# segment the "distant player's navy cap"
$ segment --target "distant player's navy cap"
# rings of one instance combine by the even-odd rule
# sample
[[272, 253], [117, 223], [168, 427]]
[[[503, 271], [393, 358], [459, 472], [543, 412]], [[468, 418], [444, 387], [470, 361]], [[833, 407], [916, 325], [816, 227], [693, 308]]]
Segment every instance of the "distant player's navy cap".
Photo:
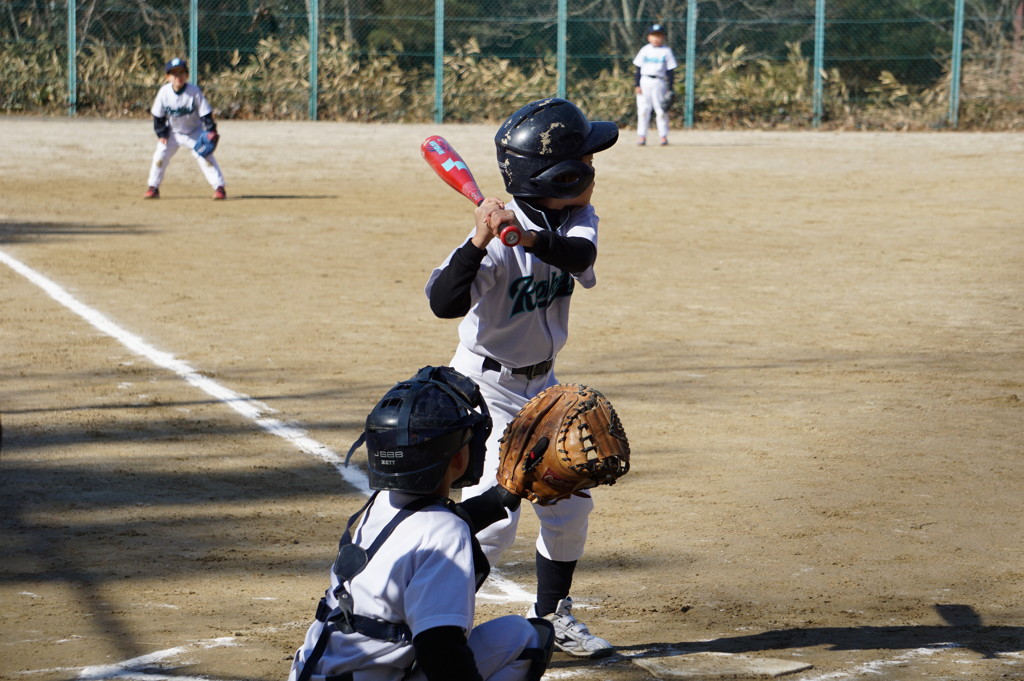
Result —
[[665, 28], [659, 23], [654, 23], [647, 28], [646, 34], [657, 33], [662, 33], [662, 34], [666, 33]]
[[187, 62], [183, 59], [177, 56], [165, 64], [165, 73], [169, 73], [173, 69], [179, 67], [184, 68], [187, 72], [188, 70]]

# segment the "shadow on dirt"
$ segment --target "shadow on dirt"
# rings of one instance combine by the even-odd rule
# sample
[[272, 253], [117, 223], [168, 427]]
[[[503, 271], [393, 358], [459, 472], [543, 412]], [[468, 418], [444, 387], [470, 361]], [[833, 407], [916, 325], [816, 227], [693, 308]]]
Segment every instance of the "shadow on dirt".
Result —
[[229, 196], [227, 200], [313, 200], [334, 199], [338, 198], [337, 195], [299, 195], [289, 194], [279, 195], [244, 194], [236, 196]]
[[[748, 653], [825, 646], [831, 650], [910, 650], [928, 647], [952, 646], [969, 649], [987, 658], [992, 658], [999, 654], [1024, 652], [1024, 627], [1008, 626], [986, 626], [972, 606], [957, 604], [935, 604], [934, 609], [947, 622], [943, 625], [878, 627], [880, 626], [794, 628], [736, 637], [721, 638], [702, 642], [658, 643], [618, 648], [627, 657], [655, 657], [677, 654], [700, 653]], [[628, 655], [630, 650], [638, 651], [636, 655]]]
[[71, 222], [15, 222], [0, 220], [0, 244], [8, 244], [34, 242], [51, 242], [76, 236], [89, 235], [137, 235], [153, 233], [157, 230], [134, 226], [127, 226], [119, 224], [103, 225], [88, 225]]

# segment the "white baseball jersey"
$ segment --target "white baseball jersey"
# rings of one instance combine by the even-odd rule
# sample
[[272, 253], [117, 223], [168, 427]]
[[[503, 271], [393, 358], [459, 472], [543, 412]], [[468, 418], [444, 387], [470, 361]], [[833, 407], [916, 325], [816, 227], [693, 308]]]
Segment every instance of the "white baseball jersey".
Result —
[[172, 132], [193, 136], [202, 129], [201, 117], [212, 114], [212, 108], [198, 86], [188, 82], [180, 93], [175, 92], [171, 83], [166, 83], [159, 89], [152, 106], [151, 113], [158, 118], [166, 118]]
[[675, 69], [678, 65], [671, 48], [665, 45], [658, 47], [646, 43], [638, 52], [633, 62], [640, 70], [641, 77], [651, 77], [666, 78], [666, 71]]
[[[445, 626], [457, 626], [468, 634], [473, 627], [475, 604], [475, 578], [470, 529], [464, 520], [438, 503], [414, 513], [399, 524], [362, 571], [348, 583], [355, 614], [390, 622], [407, 624], [414, 637], [425, 630]], [[416, 659], [412, 642], [390, 642], [370, 638], [358, 633], [346, 634], [334, 631], [314, 674], [315, 679], [355, 670], [372, 671], [375, 681], [400, 681]], [[351, 534], [354, 543], [367, 549], [380, 532], [404, 505], [420, 497], [398, 492], [381, 492]], [[317, 641], [324, 624], [316, 620], [309, 629], [291, 670], [290, 680], [294, 681]], [[339, 579], [331, 570], [331, 586], [326, 593], [327, 605], [332, 609], [339, 604], [333, 593]]]
[[[459, 324], [460, 343], [477, 355], [491, 357], [506, 366], [514, 368], [528, 366], [554, 358], [567, 341], [570, 300], [577, 281], [586, 289], [596, 285], [596, 276], [592, 267], [576, 275], [561, 271], [520, 247], [507, 247], [497, 239], [492, 239], [471, 288], [471, 308]], [[592, 206], [588, 205], [574, 211], [557, 232], [561, 236], [582, 237], [597, 245], [598, 218]], [[540, 230], [513, 200], [505, 206], [514, 211], [523, 229]], [[452, 259], [455, 248], [440, 267], [432, 272], [425, 289], [428, 296], [435, 280]]]

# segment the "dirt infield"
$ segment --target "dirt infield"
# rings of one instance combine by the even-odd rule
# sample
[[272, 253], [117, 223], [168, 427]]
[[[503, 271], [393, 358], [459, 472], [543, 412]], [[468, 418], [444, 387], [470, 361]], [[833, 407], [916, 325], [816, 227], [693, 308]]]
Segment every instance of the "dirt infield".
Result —
[[[800, 681], [863, 679], [1024, 679], [1024, 134], [673, 133], [671, 147], [637, 147], [626, 130], [619, 145], [598, 156], [595, 203], [602, 218], [597, 288], [576, 293], [571, 336], [556, 368], [560, 380], [593, 384], [616, 404], [633, 446], [633, 470], [618, 486], [602, 489], [574, 589], [581, 619], [619, 646], [619, 655], [596, 664], [557, 654], [546, 679], [652, 679], [633, 659], [681, 653], [705, 664], [712, 653], [813, 664], [788, 677]], [[426, 135], [442, 133], [463, 153], [487, 193], [498, 194], [490, 126], [380, 126], [325, 123], [222, 122], [219, 156], [230, 200], [215, 203], [194, 162], [182, 152], [172, 161], [159, 202], [141, 200], [154, 138], [148, 122], [0, 118], [0, 387], [3, 567], [0, 678], [24, 680], [131, 678], [283, 679], [323, 589], [341, 527], [364, 493], [340, 475], [330, 455], [344, 456], [375, 398], [423, 365], [447, 363], [455, 346], [455, 323], [432, 318], [422, 291], [428, 274], [471, 228], [471, 205], [431, 174], [417, 150]], [[526, 512], [516, 546], [480, 598], [481, 617], [525, 611], [532, 590], [533, 516]]]

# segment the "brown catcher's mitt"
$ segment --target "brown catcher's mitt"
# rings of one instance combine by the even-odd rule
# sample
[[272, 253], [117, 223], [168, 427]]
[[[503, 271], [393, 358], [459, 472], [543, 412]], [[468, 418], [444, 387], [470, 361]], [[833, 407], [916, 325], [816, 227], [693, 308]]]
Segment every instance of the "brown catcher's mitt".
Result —
[[508, 491], [542, 505], [552, 504], [573, 494], [601, 484], [611, 485], [628, 472], [630, 451], [627, 437], [615, 410], [602, 393], [583, 385], [559, 384], [546, 389], [528, 402], [506, 428], [500, 441], [498, 483]]

